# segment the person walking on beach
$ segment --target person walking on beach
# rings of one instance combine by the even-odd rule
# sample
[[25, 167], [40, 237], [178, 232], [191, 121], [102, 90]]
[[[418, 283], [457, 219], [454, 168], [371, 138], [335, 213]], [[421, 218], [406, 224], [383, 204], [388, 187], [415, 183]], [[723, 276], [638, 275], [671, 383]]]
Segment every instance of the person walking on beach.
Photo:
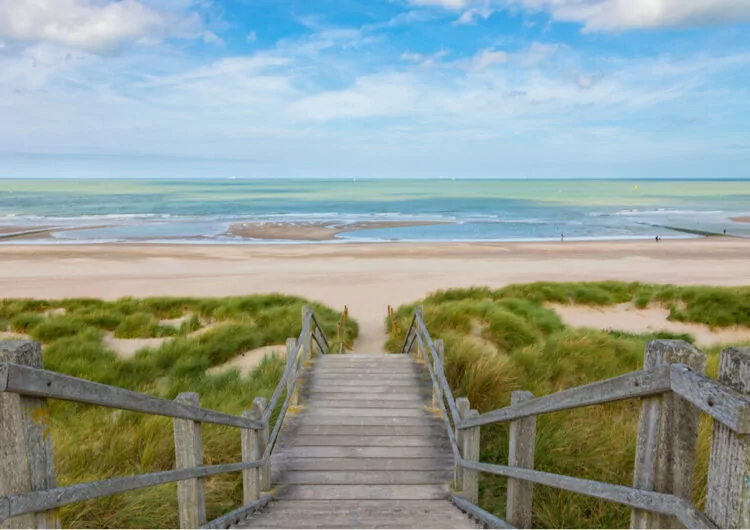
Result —
[[564, 233], [561, 232], [561, 236], [560, 240], [563, 241], [564, 241]]

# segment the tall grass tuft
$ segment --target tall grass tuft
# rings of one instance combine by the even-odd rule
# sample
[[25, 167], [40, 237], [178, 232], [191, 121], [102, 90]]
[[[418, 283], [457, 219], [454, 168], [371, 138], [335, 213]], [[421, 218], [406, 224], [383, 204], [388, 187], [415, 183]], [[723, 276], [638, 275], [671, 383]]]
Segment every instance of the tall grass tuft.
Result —
[[[396, 310], [388, 323], [395, 322], [397, 333], [392, 334], [385, 346], [391, 351], [400, 351], [415, 306], [423, 305], [426, 322], [433, 338], [445, 341], [445, 374], [455, 396], [467, 396], [473, 408], [486, 412], [509, 405], [512, 390], [530, 390], [537, 397], [641, 369], [646, 341], [656, 338], [678, 338], [692, 342], [692, 336], [666, 333], [637, 334], [568, 328], [545, 303], [604, 305], [631, 303], [641, 308], [656, 303], [671, 308], [671, 319], [717, 326], [750, 325], [750, 288], [679, 287], [616, 282], [567, 283], [541, 282], [498, 289], [476, 288], [440, 291]], [[631, 485], [635, 453], [636, 428], [641, 404], [633, 400], [540, 416], [537, 421], [535, 468], [548, 472], [625, 485]], [[541, 527], [628, 527], [630, 510], [626, 507], [546, 487], [534, 486], [534, 525]], [[482, 426], [480, 460], [506, 465], [508, 456], [508, 425]], [[505, 515], [507, 480], [483, 473], [480, 477], [480, 506], [501, 517]], [[694, 500], [700, 507], [705, 497], [710, 428], [710, 422], [701, 424]], [[707, 350], [709, 375], [716, 376], [720, 346]]]
[[[43, 343], [43, 358], [45, 369], [170, 399], [185, 391], [199, 392], [203, 407], [234, 414], [251, 409], [255, 396], [270, 397], [286, 364], [276, 356], [268, 356], [249, 376], [243, 377], [235, 370], [208, 376], [207, 369], [225, 362], [235, 356], [261, 346], [284, 344], [286, 338], [300, 334], [302, 306], [310, 304], [327, 335], [333, 341], [341, 314], [325, 306], [294, 297], [276, 294], [215, 299], [168, 298], [122, 299], [113, 302], [89, 299], [73, 299], [54, 301], [0, 300], [0, 318], [17, 333], [26, 333]], [[56, 401], [52, 401], [52, 432], [55, 463], [59, 486], [123, 476], [174, 469], [174, 445], [171, 419]], [[80, 528], [170, 528], [178, 526], [176, 486], [172, 484], [75, 504], [60, 509], [64, 526]], [[241, 459], [240, 430], [222, 426], [202, 425], [205, 464], [236, 462]], [[206, 479], [207, 509], [209, 520], [239, 506], [242, 496], [241, 477], [236, 473]], [[134, 358], [124, 359], [106, 348], [102, 340], [105, 332], [113, 332], [117, 338], [171, 337], [161, 347], [141, 350]], [[161, 325], [159, 320], [176, 318], [192, 314], [179, 328]], [[346, 331], [348, 340], [355, 340], [358, 330], [357, 323], [349, 317]], [[214, 327], [196, 335], [191, 334], [209, 325]], [[48, 312], [58, 308], [66, 311]]]

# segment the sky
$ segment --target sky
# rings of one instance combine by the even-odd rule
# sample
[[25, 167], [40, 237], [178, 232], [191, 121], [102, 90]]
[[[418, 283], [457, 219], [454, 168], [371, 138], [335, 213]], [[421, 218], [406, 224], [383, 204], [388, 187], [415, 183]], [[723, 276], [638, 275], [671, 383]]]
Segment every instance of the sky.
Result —
[[750, 178], [750, 0], [0, 0], [0, 177], [196, 177], [397, 178], [420, 177], [477, 178]]

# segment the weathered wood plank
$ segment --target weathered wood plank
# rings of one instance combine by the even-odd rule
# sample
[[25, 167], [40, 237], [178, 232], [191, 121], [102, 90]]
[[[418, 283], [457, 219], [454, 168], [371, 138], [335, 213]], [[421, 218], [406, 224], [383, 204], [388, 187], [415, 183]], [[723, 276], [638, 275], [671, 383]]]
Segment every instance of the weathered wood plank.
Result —
[[423, 385], [403, 384], [398, 385], [389, 383], [384, 381], [374, 382], [370, 385], [364, 384], [348, 384], [344, 381], [335, 381], [330, 384], [317, 382], [311, 380], [307, 387], [311, 393], [352, 393], [373, 394], [385, 394], [389, 393], [400, 394], [406, 394], [415, 393], [421, 395], [426, 394], [426, 389]]
[[[654, 491], [671, 494], [689, 501], [692, 496], [692, 488], [695, 466], [695, 457], [697, 446], [700, 411], [689, 402], [673, 392], [668, 392], [661, 396], [658, 435], [656, 442], [656, 460], [653, 472], [652, 486]], [[644, 366], [647, 370], [674, 363], [684, 363], [697, 373], [705, 372], [706, 356], [701, 351], [685, 341], [671, 340], [652, 340], [646, 346]], [[680, 528], [680, 523], [676, 518], [660, 514], [650, 514], [640, 515], [637, 511], [630, 521], [639, 524], [643, 528]], [[652, 441], [641, 445], [640, 449], [647, 450], [647, 446], [654, 446]], [[641, 461], [641, 456], [636, 454], [636, 462]], [[643, 422], [654, 421], [646, 416]], [[642, 467], [638, 471], [646, 473], [646, 468]], [[648, 481], [643, 479], [644, 485]]]
[[459, 429], [510, 421], [534, 415], [560, 411], [627, 399], [654, 395], [670, 391], [669, 365], [662, 365], [650, 369], [635, 372], [621, 376], [530, 400], [526, 402], [485, 413], [459, 424]]
[[373, 426], [363, 425], [359, 426], [347, 425], [302, 425], [297, 428], [296, 433], [299, 437], [312, 435], [333, 436], [413, 436], [427, 437], [434, 442], [447, 439], [447, 435], [443, 426], [435, 422], [433, 425], [414, 426], [392, 425], [381, 425]]
[[[748, 482], [750, 475], [750, 440], [748, 436], [736, 433], [727, 425], [715, 420], [713, 424], [713, 433], [708, 480], [708, 487], [706, 503], [706, 512], [709, 518], [722, 528], [750, 528], [750, 486]], [[721, 354], [718, 380], [720, 384], [725, 385], [737, 393], [750, 394], [750, 348], [727, 348]]]
[[425, 406], [424, 402], [420, 400], [410, 400], [408, 401], [400, 400], [389, 401], [376, 399], [368, 400], [350, 399], [352, 400], [327, 400], [312, 399], [306, 402], [309, 407], [324, 408], [333, 408], [337, 409], [348, 408], [371, 409], [415, 409], [420, 411], [424, 410]]
[[691, 370], [687, 365], [678, 364], [671, 367], [671, 383], [672, 389], [678, 395], [725, 425], [731, 430], [739, 434], [750, 434], [750, 396], [745, 395], [702, 374]]
[[289, 375], [286, 381], [286, 390], [287, 394], [291, 393], [290, 406], [297, 406], [299, 401], [299, 392], [296, 386], [297, 371], [296, 344], [296, 338], [287, 338], [286, 343], [286, 362]]
[[[462, 458], [468, 461], [479, 461], [480, 451], [480, 427], [471, 428], [463, 430], [460, 434], [463, 439], [462, 450], [463, 448]], [[476, 505], [479, 501], [479, 476], [478, 472], [469, 468], [464, 468], [463, 471], [461, 495], [465, 498]], [[464, 418], [470, 419], [478, 414], [476, 410], [472, 408]]]
[[302, 446], [326, 446], [381, 447], [389, 447], [389, 448], [410, 446], [413, 447], [432, 447], [437, 445], [436, 440], [430, 436], [391, 436], [369, 435], [306, 435], [297, 433], [292, 441], [292, 445], [297, 447]]
[[417, 402], [423, 405], [426, 397], [430, 394], [421, 393], [399, 393], [381, 392], [371, 393], [373, 392], [363, 393], [352, 391], [337, 392], [325, 391], [321, 392], [313, 389], [308, 396], [310, 400], [329, 401], [342, 401], [351, 400], [364, 401], [377, 400], [381, 402], [394, 401], [398, 401]]
[[[243, 429], [241, 432], [241, 449], [243, 462], [253, 462], [259, 460], [261, 456], [260, 447], [260, 434], [258, 430], [250, 429]], [[258, 468], [243, 470], [242, 474], [243, 484], [243, 503], [246, 505], [256, 501], [260, 498], [260, 473]], [[258, 412], [252, 410], [243, 412], [243, 417], [247, 417], [251, 419], [259, 419]]]
[[[45, 398], [23, 396], [16, 394], [0, 392], [0, 497], [29, 492], [56, 488], [56, 479], [50, 430], [50, 412]], [[31, 341], [0, 341], [0, 361], [13, 363], [36, 369], [42, 369], [42, 359], [41, 344]], [[2, 525], [2, 520], [11, 516], [14, 507], [8, 501], [5, 505], [7, 512], [0, 508], [0, 526], [7, 528], [60, 528], [60, 522], [57, 513], [52, 510], [41, 510], [12, 518]], [[6, 378], [0, 372], [0, 391]]]
[[257, 428], [261, 426], [258, 422], [208, 409], [199, 408], [152, 396], [89, 381], [49, 371], [8, 363], [6, 367], [6, 379], [5, 392], [56, 399], [132, 411], [215, 424], [227, 425], [242, 428]]
[[366, 471], [359, 470], [355, 471], [291, 471], [280, 476], [279, 482], [283, 484], [294, 484], [315, 485], [319, 484], [358, 485], [390, 485], [433, 484], [446, 484], [450, 478], [448, 470], [428, 471]]
[[483, 523], [486, 528], [503, 529], [513, 529], [515, 527], [486, 511], [480, 508], [466, 499], [456, 494], [451, 494], [450, 497], [451, 501], [459, 508], [470, 514]]
[[717, 528], [714, 524], [691, 504], [683, 499], [673, 495], [635, 489], [629, 487], [548, 473], [534, 470], [462, 460], [461, 466], [483, 472], [525, 480], [540, 484], [618, 503], [632, 507], [664, 514], [673, 514], [688, 528]]
[[[434, 341], [437, 356], [434, 362], [440, 365], [440, 370], [443, 371], [444, 357], [444, 344], [442, 340], [439, 339]], [[432, 402], [433, 408], [438, 408], [439, 404], [438, 403], [442, 396], [441, 388], [438, 382], [433, 382], [433, 389]]]
[[[177, 490], [180, 528], [198, 528], [206, 522], [205, 499], [203, 478], [191, 478], [177, 482]], [[200, 424], [191, 420], [179, 419], [174, 419], [174, 435], [176, 468], [193, 468], [203, 465], [202, 442]], [[177, 397], [175, 401], [196, 407], [199, 405], [199, 394], [191, 392], [182, 392]]]
[[434, 458], [450, 454], [446, 450], [434, 447], [376, 447], [322, 446], [292, 446], [277, 450], [278, 454], [291, 458], [417, 458]]
[[388, 417], [394, 419], [398, 417], [409, 418], [423, 418], [425, 413], [424, 410], [416, 409], [363, 408], [347, 408], [342, 407], [338, 408], [318, 408], [310, 409], [307, 417], [311, 418], [316, 417], [337, 417], [356, 416], [360, 418], [369, 417]]
[[279, 499], [293, 500], [324, 500], [333, 502], [343, 500], [395, 499], [410, 500], [425, 500], [446, 499], [448, 492], [448, 485], [318, 485], [312, 486], [292, 485], [285, 488], [277, 494]]
[[[121, 477], [33, 492], [12, 496], [7, 499], [8, 511], [7, 517], [14, 516], [56, 508], [70, 504], [130, 491], [192, 478], [208, 477], [220, 474], [236, 472], [259, 466], [261, 462], [249, 462], [208, 466], [202, 466], [197, 468], [173, 470], [126, 477]], [[4, 518], [0, 516], [0, 522]]]
[[437, 424], [437, 420], [426, 416], [422, 417], [404, 417], [382, 416], [363, 417], [356, 414], [335, 416], [321, 415], [309, 413], [299, 419], [300, 425], [335, 425], [358, 426], [377, 426], [381, 425], [386, 426], [390, 425], [397, 426], [427, 426]]
[[295, 471], [367, 471], [371, 470], [390, 471], [423, 471], [451, 469], [451, 460], [444, 458], [321, 458], [299, 458], [289, 459], [284, 462], [284, 470]]
[[[533, 469], [534, 465], [536, 429], [536, 417], [527, 417], [510, 423], [508, 462], [509, 466]], [[507, 489], [506, 516], [508, 523], [518, 528], [532, 528], [533, 484], [513, 478], [508, 478]], [[521, 403], [533, 399], [533, 393], [526, 391], [512, 391], [511, 396], [511, 404]]]
[[422, 383], [427, 383], [423, 380], [415, 382], [415, 380], [410, 378], [395, 380], [390, 378], [386, 380], [381, 380], [361, 379], [355, 380], [340, 378], [320, 378], [313, 374], [310, 380], [311, 388], [349, 388], [358, 389], [360, 388], [364, 391], [370, 391], [368, 387], [385, 388], [391, 388], [396, 387], [400, 389], [408, 388], [409, 389], [421, 388]]
[[[260, 487], [262, 491], [267, 491], [271, 489], [271, 478], [270, 461], [259, 468]], [[269, 428], [267, 424], [259, 430], [258, 443], [258, 450], [260, 455], [264, 455], [269, 442]], [[268, 404], [265, 397], [256, 397], [253, 401], [253, 410], [257, 416], [262, 417], [265, 415]]]

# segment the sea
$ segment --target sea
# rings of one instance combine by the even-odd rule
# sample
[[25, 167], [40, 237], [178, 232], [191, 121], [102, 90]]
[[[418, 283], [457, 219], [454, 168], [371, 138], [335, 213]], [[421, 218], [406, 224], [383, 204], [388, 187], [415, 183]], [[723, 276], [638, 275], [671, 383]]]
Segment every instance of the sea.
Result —
[[[358, 229], [336, 235], [335, 242], [429, 241], [484, 241], [608, 240], [700, 237], [709, 234], [724, 234], [750, 238], [750, 223], [734, 222], [730, 218], [750, 216], [750, 180], [503, 180], [425, 179], [374, 180], [246, 179], [0, 179], [0, 244], [67, 244], [128, 242], [201, 244], [212, 243], [258, 244], [270, 242], [243, 238], [229, 234], [227, 229], [237, 223], [291, 223], [349, 224], [384, 221], [433, 221], [441, 224], [373, 229]], [[8, 237], [8, 234], [49, 227], [56, 229], [32, 239]], [[269, 241], [283, 244], [291, 241]]]

